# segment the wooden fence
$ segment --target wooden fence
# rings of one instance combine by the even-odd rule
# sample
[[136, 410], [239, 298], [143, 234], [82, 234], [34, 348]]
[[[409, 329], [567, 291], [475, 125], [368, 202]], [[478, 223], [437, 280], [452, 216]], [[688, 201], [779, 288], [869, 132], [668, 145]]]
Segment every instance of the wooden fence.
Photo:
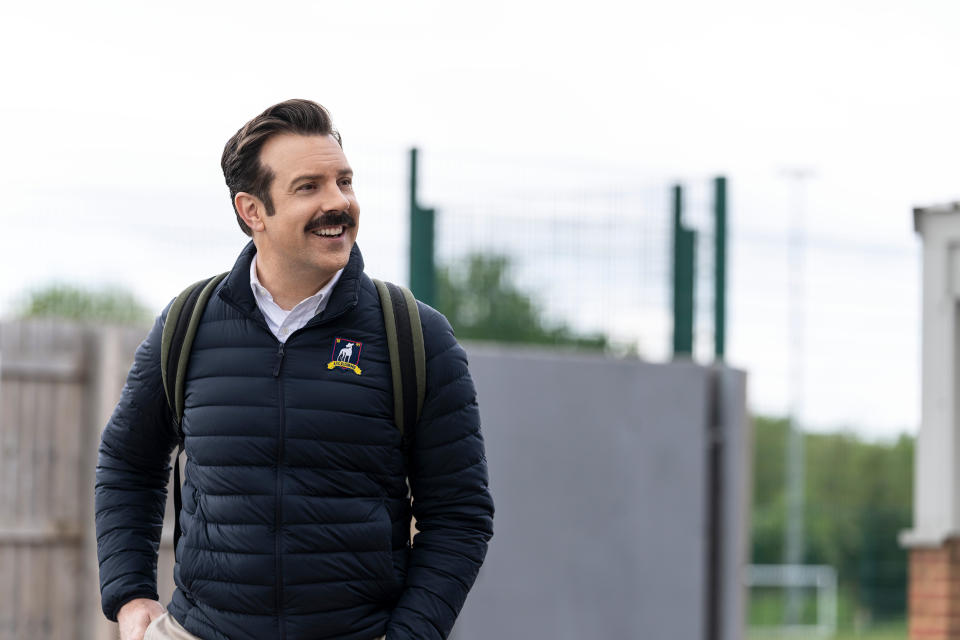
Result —
[[[144, 328], [92, 327], [56, 321], [0, 323], [0, 640], [49, 639], [107, 640], [117, 637], [116, 625], [106, 621], [100, 610], [93, 497], [96, 454], [100, 434], [118, 398], [136, 347], [148, 330]], [[161, 598], [168, 601], [172, 591], [172, 548], [170, 530], [172, 511], [168, 505], [159, 569]]]

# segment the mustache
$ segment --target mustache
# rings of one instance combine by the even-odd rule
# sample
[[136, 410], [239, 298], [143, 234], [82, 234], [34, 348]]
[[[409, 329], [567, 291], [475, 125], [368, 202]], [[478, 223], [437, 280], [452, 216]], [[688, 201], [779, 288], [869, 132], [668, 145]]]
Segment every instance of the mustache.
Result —
[[356, 222], [353, 216], [344, 210], [325, 213], [319, 217], [312, 220], [305, 226], [304, 231], [309, 232], [323, 227], [338, 226], [352, 227], [356, 226]]

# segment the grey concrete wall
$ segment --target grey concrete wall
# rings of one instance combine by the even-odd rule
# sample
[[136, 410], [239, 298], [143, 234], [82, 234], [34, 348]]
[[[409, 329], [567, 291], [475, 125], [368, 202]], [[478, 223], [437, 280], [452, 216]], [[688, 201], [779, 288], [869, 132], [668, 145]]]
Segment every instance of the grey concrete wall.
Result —
[[753, 432], [747, 411], [746, 373], [726, 368], [714, 370], [717, 394], [719, 429], [721, 435], [722, 457], [722, 497], [721, 580], [722, 590], [717, 596], [720, 600], [721, 614], [719, 640], [740, 640], [745, 637], [748, 598], [747, 589], [747, 567], [750, 557], [750, 517], [752, 501], [753, 471]]
[[[683, 363], [665, 364], [468, 345], [472, 373], [477, 386], [496, 512], [493, 540], [484, 566], [453, 633], [456, 640], [503, 638], [578, 640], [597, 638], [706, 638], [707, 558], [708, 426], [719, 419], [723, 431], [738, 431], [722, 454], [731, 464], [743, 464], [745, 443], [744, 374]], [[739, 640], [743, 595], [739, 572], [744, 560], [746, 482], [723, 483], [724, 498], [721, 627], [715, 638]]]

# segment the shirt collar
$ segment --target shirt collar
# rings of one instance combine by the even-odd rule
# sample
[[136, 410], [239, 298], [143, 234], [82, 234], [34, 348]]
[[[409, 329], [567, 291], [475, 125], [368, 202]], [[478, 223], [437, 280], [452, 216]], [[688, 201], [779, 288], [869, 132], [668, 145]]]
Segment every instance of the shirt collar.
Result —
[[[364, 262], [359, 243], [354, 243], [350, 253], [349, 260], [337, 282], [324, 302], [327, 308], [314, 314], [321, 314], [325, 320], [339, 317], [357, 306], [360, 296], [361, 283], [372, 284], [364, 272]], [[250, 240], [238, 256], [229, 274], [217, 289], [216, 295], [235, 306], [240, 312], [251, 318], [255, 318], [258, 314], [262, 315], [262, 311], [258, 306], [250, 281], [250, 263], [257, 252], [254, 242]]]
[[[256, 269], [257, 259], [257, 254], [254, 254], [250, 266], [250, 286], [257, 304], [262, 307], [263, 303], [266, 302], [276, 305], [272, 295], [260, 282], [258, 278]], [[306, 298], [293, 307], [295, 308], [315, 300], [318, 305], [326, 299], [340, 278], [344, 270], [340, 269], [331, 277], [327, 284], [322, 287], [318, 292]]]

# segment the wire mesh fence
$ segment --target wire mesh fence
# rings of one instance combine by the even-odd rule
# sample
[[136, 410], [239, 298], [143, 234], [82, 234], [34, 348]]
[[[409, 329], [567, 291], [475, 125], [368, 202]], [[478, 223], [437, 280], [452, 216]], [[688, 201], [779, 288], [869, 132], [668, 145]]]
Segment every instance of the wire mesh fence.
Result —
[[[567, 166], [560, 162], [547, 163], [548, 167], [518, 169], [502, 158], [452, 159], [425, 153], [424, 189], [427, 203], [437, 208], [436, 259], [440, 267], [465, 270], [471, 255], [503, 256], [505, 280], [532, 300], [546, 326], [564, 326], [577, 335], [603, 335], [612, 353], [634, 353], [657, 360], [669, 357], [671, 338], [671, 226], [668, 185], [587, 166]], [[472, 176], [493, 173], [507, 176], [500, 184], [473, 181]]]
[[614, 349], [664, 355], [669, 341], [669, 229], [665, 221], [641, 214], [651, 201], [648, 193], [593, 197], [582, 195], [568, 198], [542, 197], [482, 205], [468, 201], [445, 203], [438, 218], [438, 264], [455, 268], [463, 265], [469, 256], [479, 254], [504, 256], [507, 260], [505, 277], [529, 295], [549, 325], [566, 324], [581, 335], [599, 333], [607, 336]]

